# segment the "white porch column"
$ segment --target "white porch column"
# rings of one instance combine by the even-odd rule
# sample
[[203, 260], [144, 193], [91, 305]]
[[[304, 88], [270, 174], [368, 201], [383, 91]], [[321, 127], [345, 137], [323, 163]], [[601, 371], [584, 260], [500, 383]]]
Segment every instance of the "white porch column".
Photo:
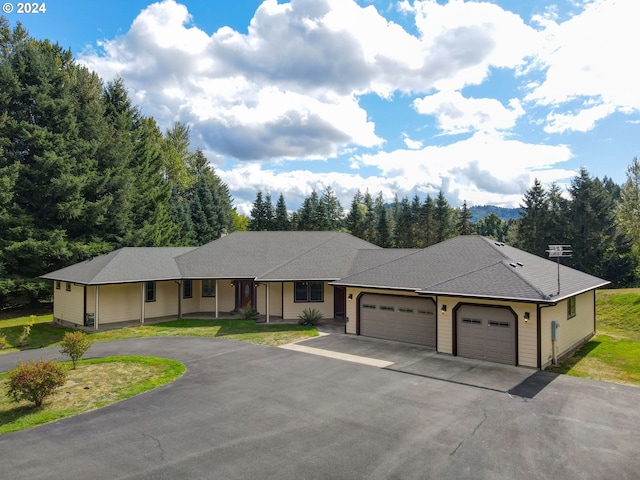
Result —
[[218, 293], [218, 279], [216, 279], [215, 282], [215, 318], [217, 319], [219, 316], [219, 312]]
[[99, 285], [95, 285], [95, 308], [94, 329], [98, 331], [99, 325]]
[[141, 282], [141, 307], [140, 324], [144, 326], [145, 314], [145, 309], [146, 291], [145, 286], [146, 288], [146, 284], [145, 282]]
[[270, 323], [270, 282], [266, 282], [265, 284], [266, 288], [266, 323]]

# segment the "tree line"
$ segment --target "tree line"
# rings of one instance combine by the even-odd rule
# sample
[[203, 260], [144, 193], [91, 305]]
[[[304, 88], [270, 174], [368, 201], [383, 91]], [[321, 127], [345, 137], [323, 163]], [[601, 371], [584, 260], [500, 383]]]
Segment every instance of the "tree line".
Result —
[[563, 259], [564, 264], [611, 281], [616, 286], [634, 285], [640, 271], [640, 162], [636, 157], [627, 170], [627, 181], [620, 187], [608, 177], [602, 180], [591, 176], [585, 168], [581, 169], [565, 192], [555, 182], [546, 190], [538, 179], [525, 194], [519, 209], [520, 217], [506, 221], [492, 213], [474, 223], [466, 201], [459, 207], [451, 207], [441, 190], [435, 197], [396, 198], [390, 203], [386, 203], [381, 192], [374, 198], [369, 192], [357, 191], [346, 213], [330, 186], [319, 195], [314, 189], [296, 212], [288, 213], [284, 197], [281, 193], [274, 207], [269, 193], [258, 192], [250, 213], [248, 230], [341, 230], [384, 248], [424, 248], [458, 235], [479, 234], [511, 245], [545, 258], [550, 244], [572, 245], [573, 257]]
[[34, 40], [19, 24], [12, 30], [6, 18], [0, 18], [0, 308], [20, 305], [50, 296], [50, 284], [36, 279], [39, 275], [124, 246], [200, 245], [218, 237], [223, 229], [234, 230], [237, 216], [228, 188], [216, 174], [201, 151], [190, 151], [189, 127], [178, 123], [163, 133], [153, 118], [144, 116], [132, 102], [121, 78], [104, 84], [98, 76], [73, 60], [71, 52], [45, 40]]

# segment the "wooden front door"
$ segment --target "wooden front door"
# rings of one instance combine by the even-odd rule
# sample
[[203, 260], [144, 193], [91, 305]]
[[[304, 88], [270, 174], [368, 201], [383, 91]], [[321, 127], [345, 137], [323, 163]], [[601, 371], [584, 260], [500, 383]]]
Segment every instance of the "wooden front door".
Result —
[[251, 280], [241, 280], [235, 282], [236, 292], [236, 300], [235, 309], [238, 310], [242, 309], [248, 306], [255, 308], [254, 295], [254, 282]]

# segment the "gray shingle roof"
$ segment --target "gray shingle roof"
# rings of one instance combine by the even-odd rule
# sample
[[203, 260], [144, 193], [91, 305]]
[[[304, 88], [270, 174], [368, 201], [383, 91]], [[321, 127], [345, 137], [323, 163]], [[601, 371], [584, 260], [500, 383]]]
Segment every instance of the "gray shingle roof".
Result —
[[266, 281], [303, 280], [335, 280], [347, 275], [352, 262], [359, 249], [381, 249], [376, 246], [351, 235], [339, 232], [318, 232], [297, 231], [293, 232], [236, 232], [201, 247], [178, 258], [177, 263], [185, 278], [253, 278]]
[[411, 290], [426, 294], [453, 295], [547, 302], [553, 302], [581, 292], [604, 286], [610, 282], [564, 266], [560, 266], [561, 292], [557, 292], [557, 263], [479, 236], [460, 236], [424, 249], [383, 249], [348, 234], [337, 232], [236, 232], [201, 247], [126, 248], [49, 273], [41, 278], [85, 284], [108, 284], [159, 280], [211, 278], [226, 279], [248, 278], [264, 281], [326, 280], [338, 285]]
[[177, 279], [182, 277], [174, 258], [197, 247], [125, 247], [101, 256], [78, 263], [42, 276], [41, 278], [89, 285]]
[[440, 294], [549, 302], [553, 302], [581, 292], [606, 285], [607, 281], [564, 266], [560, 266], [561, 292], [557, 295], [557, 266], [554, 262], [479, 236], [460, 236], [421, 250], [414, 251], [395, 260], [361, 271], [334, 283], [338, 285], [345, 285], [414, 290], [426, 294]]

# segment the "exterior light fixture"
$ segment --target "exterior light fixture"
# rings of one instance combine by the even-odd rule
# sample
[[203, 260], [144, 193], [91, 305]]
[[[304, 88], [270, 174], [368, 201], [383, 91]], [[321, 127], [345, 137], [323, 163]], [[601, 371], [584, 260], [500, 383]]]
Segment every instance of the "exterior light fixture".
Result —
[[445, 304], [444, 303], [441, 307], [441, 313], [446, 313], [447, 309], [447, 305]]

